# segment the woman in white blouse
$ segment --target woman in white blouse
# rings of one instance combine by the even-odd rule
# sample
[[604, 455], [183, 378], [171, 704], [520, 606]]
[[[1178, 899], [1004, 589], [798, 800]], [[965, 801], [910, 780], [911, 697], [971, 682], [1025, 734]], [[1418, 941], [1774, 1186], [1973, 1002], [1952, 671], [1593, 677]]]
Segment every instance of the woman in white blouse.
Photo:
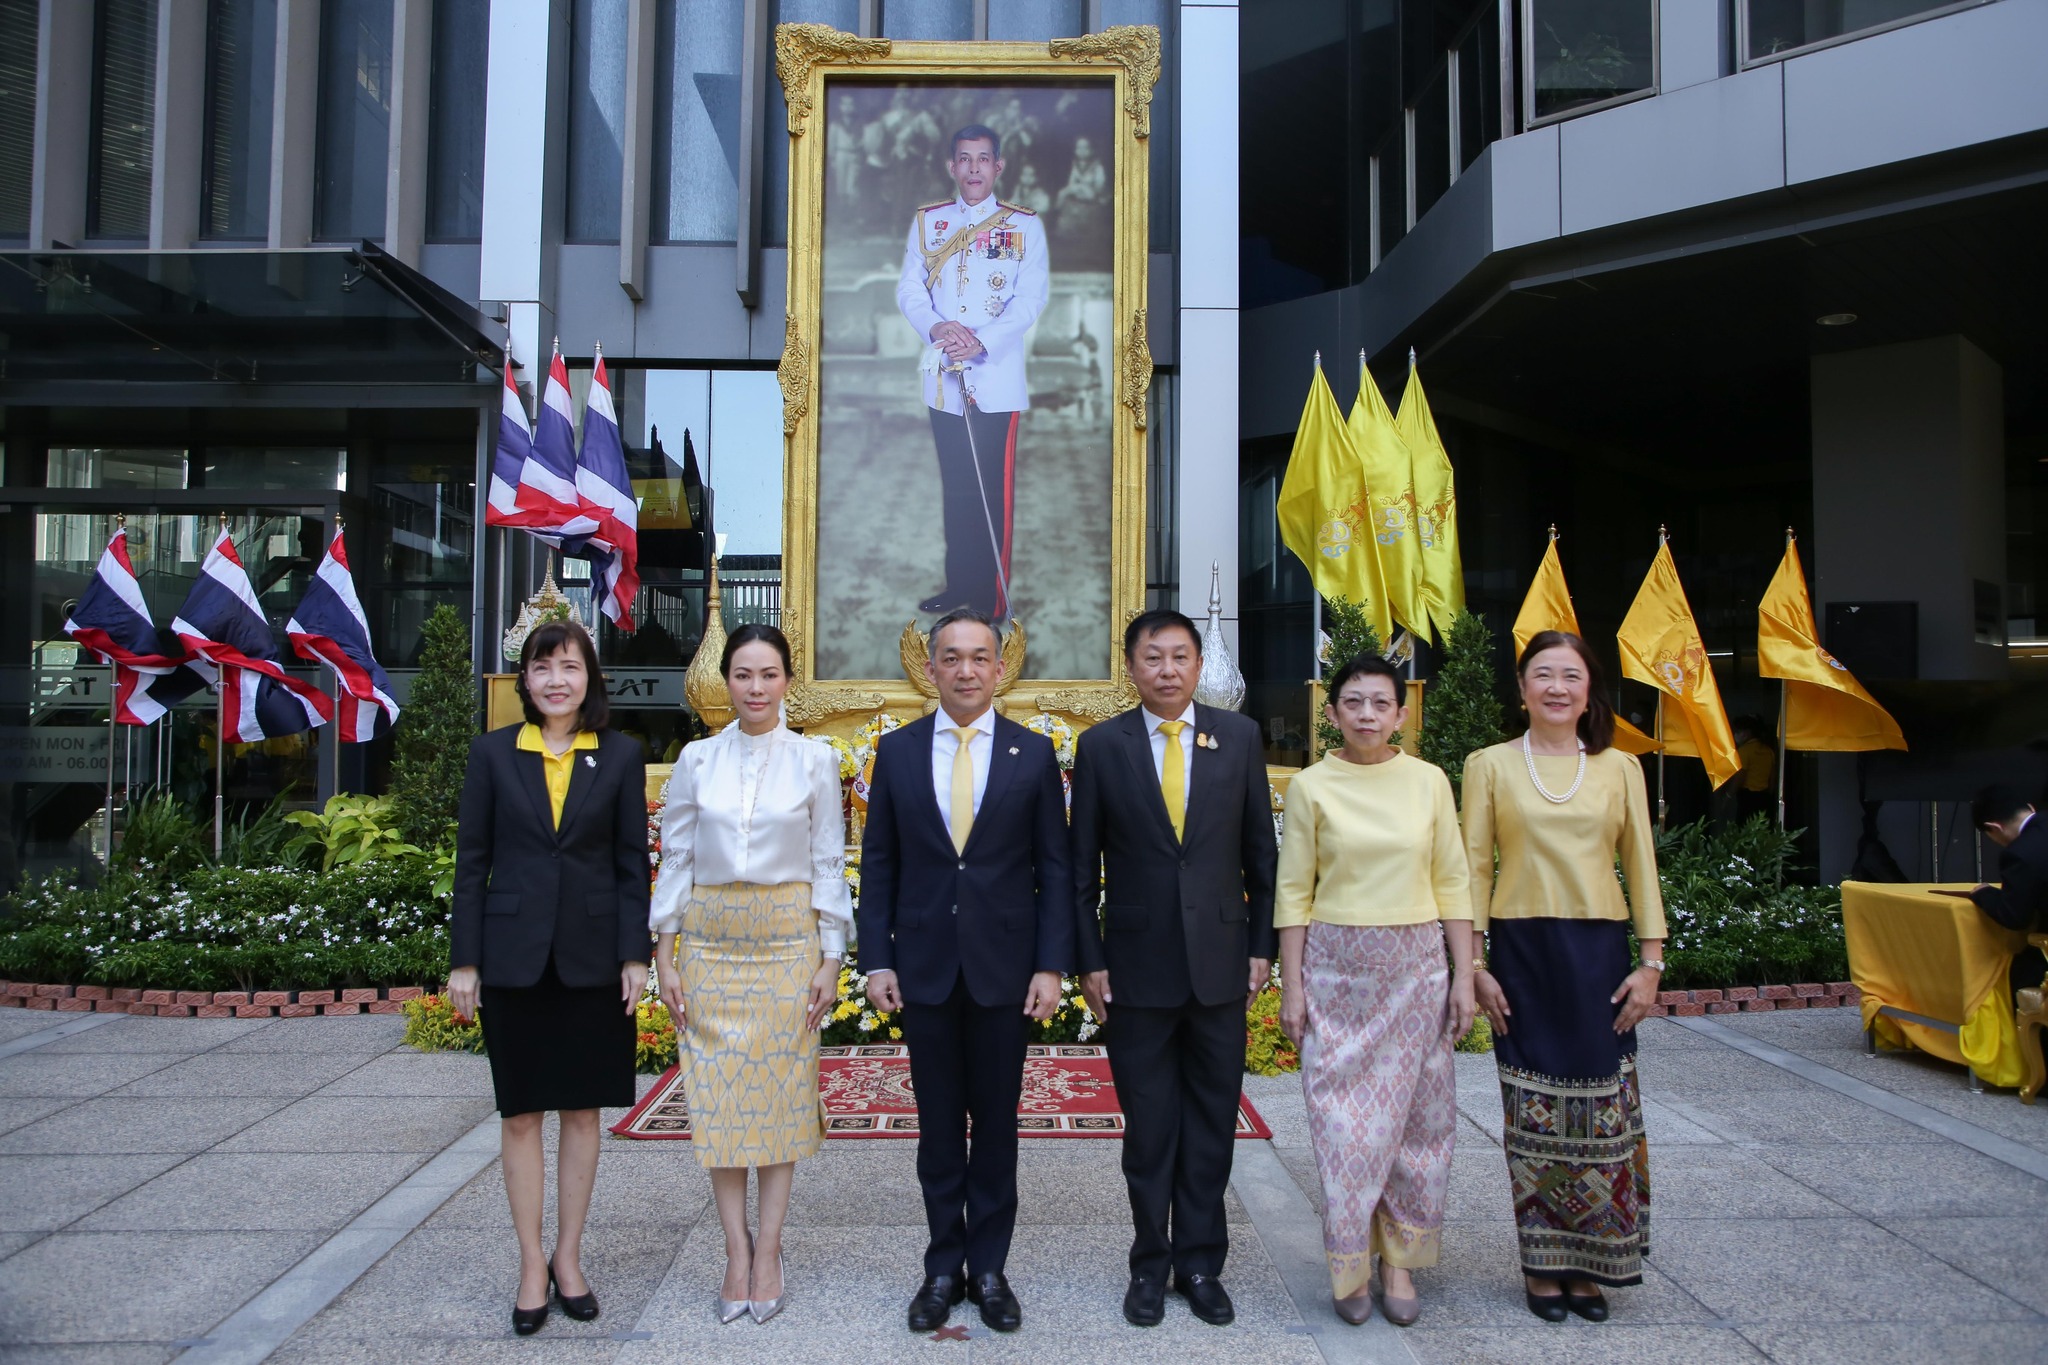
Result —
[[[722, 1324], [748, 1314], [765, 1323], [785, 1300], [780, 1243], [796, 1159], [818, 1152], [824, 1134], [818, 1088], [818, 1028], [833, 1002], [852, 909], [844, 874], [844, 835], [837, 755], [788, 729], [780, 717], [791, 669], [789, 645], [779, 629], [750, 623], [730, 635], [721, 663], [738, 720], [715, 736], [683, 748], [675, 764], [662, 821], [663, 858], [650, 907], [660, 994], [679, 1030], [694, 1151], [709, 1172], [726, 1242], [727, 1268], [716, 1302]], [[746, 1221], [748, 1167], [758, 1169], [759, 1236], [750, 1235]]]

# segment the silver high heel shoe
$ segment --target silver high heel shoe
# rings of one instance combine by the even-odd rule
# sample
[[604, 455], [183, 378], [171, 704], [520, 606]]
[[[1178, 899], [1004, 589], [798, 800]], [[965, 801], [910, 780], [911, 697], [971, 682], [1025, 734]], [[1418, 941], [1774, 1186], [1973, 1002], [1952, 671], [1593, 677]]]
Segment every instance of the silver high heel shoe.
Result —
[[[717, 1317], [720, 1325], [728, 1325], [748, 1313], [750, 1308], [749, 1299], [727, 1300], [722, 1296], [722, 1279], [719, 1289], [714, 1292]], [[750, 1262], [753, 1244], [753, 1239], [750, 1233], [749, 1240]]]
[[784, 1293], [772, 1299], [761, 1301], [750, 1301], [746, 1307], [757, 1325], [764, 1325], [780, 1311], [787, 1297], [786, 1275], [783, 1270], [783, 1258], [778, 1251], [778, 1277], [784, 1279]]

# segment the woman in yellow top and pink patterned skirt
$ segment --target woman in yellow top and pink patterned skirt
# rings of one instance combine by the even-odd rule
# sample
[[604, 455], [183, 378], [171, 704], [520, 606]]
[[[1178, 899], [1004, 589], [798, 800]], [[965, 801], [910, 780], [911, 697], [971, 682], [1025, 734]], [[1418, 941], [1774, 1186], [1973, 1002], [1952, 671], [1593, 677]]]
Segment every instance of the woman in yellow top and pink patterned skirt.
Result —
[[1474, 1012], [1467, 873], [1451, 786], [1441, 770], [1390, 746], [1406, 719], [1400, 674], [1377, 656], [1361, 656], [1342, 665], [1331, 678], [1326, 716], [1342, 735], [1344, 745], [1292, 781], [1276, 881], [1275, 922], [1280, 937], [1283, 1029], [1301, 1048], [1310, 1133], [1325, 1197], [1324, 1237], [1337, 1313], [1357, 1325], [1372, 1313], [1372, 1258], [1379, 1256], [1383, 1313], [1395, 1325], [1410, 1325], [1421, 1309], [1410, 1271], [1437, 1263], [1456, 1121], [1453, 1043], [1470, 1027]]
[[[1647, 1152], [1637, 1074], [1635, 1028], [1656, 1001], [1666, 934], [1644, 778], [1637, 758], [1612, 747], [1613, 723], [1596, 661], [1578, 636], [1549, 630], [1532, 637], [1517, 666], [1529, 727], [1523, 738], [1476, 752], [1467, 760], [1463, 785], [1465, 841], [1470, 867], [1478, 1005], [1492, 1026], [1504, 1111], [1504, 1135], [1529, 1309], [1549, 1322], [1571, 1313], [1598, 1322], [1609, 1315], [1600, 1287], [1640, 1284], [1649, 1228]], [[1628, 932], [1632, 918], [1641, 960], [1632, 967]], [[1627, 896], [1614, 868], [1618, 855]]]

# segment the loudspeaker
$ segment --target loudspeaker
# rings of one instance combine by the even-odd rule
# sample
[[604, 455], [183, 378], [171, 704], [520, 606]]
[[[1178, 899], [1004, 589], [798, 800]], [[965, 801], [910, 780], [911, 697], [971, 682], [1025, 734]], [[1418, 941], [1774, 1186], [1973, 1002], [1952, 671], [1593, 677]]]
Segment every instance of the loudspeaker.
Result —
[[1831, 602], [1826, 606], [1825, 643], [1828, 650], [1860, 680], [1908, 680], [1918, 678], [1917, 603], [1909, 601], [1886, 602]]

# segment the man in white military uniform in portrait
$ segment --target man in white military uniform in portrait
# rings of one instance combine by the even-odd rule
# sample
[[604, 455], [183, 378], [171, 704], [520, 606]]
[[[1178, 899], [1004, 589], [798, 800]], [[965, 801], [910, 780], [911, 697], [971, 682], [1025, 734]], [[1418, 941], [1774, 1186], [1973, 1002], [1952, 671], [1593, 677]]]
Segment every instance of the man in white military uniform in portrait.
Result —
[[1049, 265], [1045, 229], [1031, 210], [996, 200], [993, 193], [1003, 167], [999, 134], [982, 125], [968, 125], [953, 135], [948, 170], [959, 191], [955, 199], [920, 207], [913, 218], [896, 296], [899, 308], [926, 345], [920, 376], [937, 448], [945, 538], [945, 585], [918, 605], [926, 613], [970, 607], [1000, 621], [1010, 615], [1010, 565], [1019, 416], [1029, 405], [1025, 358], [1030, 334], [1048, 299]]

